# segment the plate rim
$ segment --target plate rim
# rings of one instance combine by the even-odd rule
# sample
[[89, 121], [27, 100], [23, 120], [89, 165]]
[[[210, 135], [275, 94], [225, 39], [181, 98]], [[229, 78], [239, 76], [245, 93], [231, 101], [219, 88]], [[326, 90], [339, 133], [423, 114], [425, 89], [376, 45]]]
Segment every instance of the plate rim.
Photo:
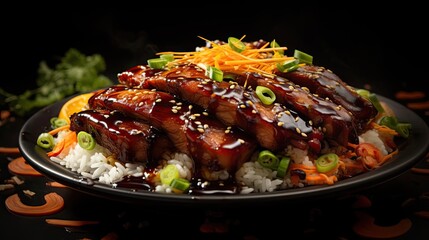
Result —
[[[20, 129], [18, 142], [20, 151], [27, 163], [47, 177], [59, 182], [73, 189], [92, 195], [120, 201], [136, 203], [146, 202], [167, 203], [180, 203], [195, 206], [203, 204], [224, 204], [241, 205], [262, 203], [276, 201], [291, 201], [338, 196], [345, 192], [350, 193], [374, 187], [400, 176], [420, 160], [429, 148], [429, 137], [429, 128], [420, 116], [400, 103], [393, 100], [377, 94], [380, 100], [385, 102], [395, 113], [400, 121], [406, 121], [411, 123], [413, 128], [410, 137], [401, 148], [399, 154], [391, 161], [385, 163], [379, 168], [339, 181], [332, 185], [307, 186], [302, 188], [288, 189], [270, 192], [243, 194], [215, 195], [170, 194], [153, 192], [145, 190], [135, 191], [129, 188], [114, 187], [88, 180], [76, 173], [54, 162], [50, 161], [43, 150], [35, 145], [36, 133], [39, 134], [43, 129], [48, 130], [47, 124], [38, 124], [37, 121], [57, 115], [63, 103], [76, 95], [71, 96], [40, 110], [31, 116]], [[396, 159], [411, 151], [411, 149], [415, 150], [404, 161], [400, 162]]]

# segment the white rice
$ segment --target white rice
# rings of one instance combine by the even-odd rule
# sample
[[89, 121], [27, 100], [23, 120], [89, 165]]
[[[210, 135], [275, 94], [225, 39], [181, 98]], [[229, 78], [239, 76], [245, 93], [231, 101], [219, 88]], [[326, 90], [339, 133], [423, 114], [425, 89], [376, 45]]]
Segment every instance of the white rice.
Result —
[[[116, 183], [122, 181], [126, 176], [144, 177], [145, 165], [138, 163], [127, 163], [123, 164], [118, 161], [112, 161], [109, 150], [97, 144], [93, 150], [85, 150], [77, 144], [72, 146], [67, 155], [63, 154], [56, 157], [51, 157], [51, 160], [65, 167], [82, 175], [83, 177], [98, 181], [105, 184], [111, 184], [114, 188]], [[277, 178], [277, 171], [262, 167], [256, 160], [257, 154], [255, 153], [250, 161], [244, 163], [235, 174], [235, 180], [241, 185], [241, 189], [240, 193], [245, 194], [256, 192], [272, 192], [276, 190], [294, 187], [291, 182], [289, 173], [283, 178]], [[158, 171], [167, 165], [174, 164], [178, 170], [181, 178], [191, 180], [194, 170], [194, 162], [188, 155], [181, 153], [165, 153], [157, 169]], [[314, 166], [312, 159], [309, 158], [308, 151], [288, 146], [284, 151], [285, 155], [290, 157], [293, 163]], [[385, 156], [388, 152], [386, 147], [377, 130], [369, 130], [359, 136], [359, 143], [370, 143], [379, 148]], [[225, 180], [230, 177], [229, 173], [225, 170], [221, 171], [211, 172], [208, 180]], [[154, 192], [173, 193], [172, 187], [162, 184], [158, 179], [154, 183]], [[64, 136], [64, 132], [60, 132], [55, 140], [57, 142]], [[305, 187], [304, 183], [300, 182], [298, 187]]]

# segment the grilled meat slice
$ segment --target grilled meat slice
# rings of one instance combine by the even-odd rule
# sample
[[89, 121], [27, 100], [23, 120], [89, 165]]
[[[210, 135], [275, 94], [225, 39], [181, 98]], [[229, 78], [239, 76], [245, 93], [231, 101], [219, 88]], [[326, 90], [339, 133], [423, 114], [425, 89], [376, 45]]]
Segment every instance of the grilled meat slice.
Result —
[[201, 170], [203, 175], [207, 172], [225, 170], [231, 173], [249, 159], [256, 147], [256, 142], [237, 129], [228, 128], [216, 119], [206, 116], [204, 112], [197, 108], [180, 101], [168, 93], [143, 89], [129, 89], [124, 86], [115, 86], [95, 93], [88, 101], [91, 108], [96, 109], [103, 109], [116, 110], [127, 116], [147, 121], [153, 126], [161, 130], [167, 134], [173, 143], [177, 150], [190, 155], [195, 161], [197, 169]]
[[315, 66], [303, 66], [294, 71], [285, 73], [279, 72], [277, 74], [286, 78], [298, 85], [308, 88], [311, 92], [316, 94], [323, 98], [328, 98], [335, 103], [349, 111], [354, 117], [355, 123], [359, 131], [365, 128], [366, 125], [377, 115], [377, 111], [371, 102], [362, 97], [358, 94], [353, 89], [340, 79], [337, 75], [323, 67]]
[[345, 109], [330, 101], [311, 93], [309, 89], [303, 88], [284, 78], [280, 77], [268, 78], [256, 73], [249, 73], [241, 74], [228, 73], [241, 85], [246, 85], [255, 88], [258, 86], [264, 86], [272, 90], [276, 96], [276, 101], [296, 111], [299, 115], [311, 120], [312, 125], [316, 127], [320, 127], [323, 131], [326, 138], [331, 142], [342, 145], [347, 146], [348, 142], [357, 143], [358, 141], [356, 129], [355, 125], [353, 121], [353, 116]]
[[116, 111], [100, 110], [101, 111], [89, 110], [74, 113], [71, 117], [70, 129], [77, 132], [82, 131], [90, 133], [100, 145], [109, 149], [116, 159], [122, 162], [137, 162], [146, 164], [155, 163], [157, 159], [161, 156], [162, 152], [168, 150], [172, 145], [170, 141], [165, 135], [146, 123], [126, 117], [122, 114]]
[[278, 150], [283, 148], [288, 144], [303, 148], [307, 147], [306, 142], [311, 140], [310, 135], [316, 131], [310, 124], [302, 119], [292, 110], [286, 108], [280, 104], [264, 105], [255, 94], [254, 91], [250, 91], [234, 82], [217, 82], [212, 80], [205, 76], [205, 71], [196, 65], [186, 64], [170, 70], [164, 71], [156, 71], [144, 66], [138, 66], [133, 68], [118, 75], [119, 82], [132, 87], [153, 88], [168, 92], [199, 106], [207, 109], [210, 114], [215, 116], [225, 124], [229, 126], [237, 126], [247, 132], [254, 136], [262, 147], [272, 150]]

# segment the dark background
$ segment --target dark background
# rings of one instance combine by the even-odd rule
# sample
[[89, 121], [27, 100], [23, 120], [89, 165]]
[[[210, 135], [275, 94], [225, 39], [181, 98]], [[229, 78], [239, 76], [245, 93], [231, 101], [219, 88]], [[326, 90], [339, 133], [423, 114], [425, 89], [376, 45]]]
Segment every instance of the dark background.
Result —
[[[421, 90], [429, 96], [427, 66], [427, 9], [409, 1], [376, 7], [366, 3], [346, 1], [346, 5], [312, 4], [307, 2], [289, 3], [285, 7], [273, 2], [241, 3], [251, 8], [232, 8], [229, 2], [206, 2], [207, 6], [199, 9], [179, 8], [148, 8], [143, 5], [120, 3], [114, 7], [99, 6], [95, 8], [83, 4], [64, 2], [63, 8], [52, 5], [35, 7], [19, 2], [19, 6], [3, 8], [0, 15], [2, 71], [0, 87], [14, 93], [19, 93], [36, 86], [37, 71], [40, 61], [46, 60], [52, 68], [69, 48], [73, 47], [87, 55], [98, 53], [105, 58], [107, 66], [106, 75], [116, 82], [116, 74], [138, 64], [144, 64], [159, 51], [192, 51], [197, 47], [205, 44], [198, 36], [213, 40], [225, 40], [230, 36], [240, 37], [246, 35], [245, 39], [250, 41], [262, 39], [269, 41], [274, 39], [287, 48], [290, 56], [295, 48], [313, 55], [315, 64], [329, 68], [349, 84], [360, 88], [369, 87], [375, 92], [393, 99], [398, 90]], [[298, 232], [301, 239], [318, 239], [328, 237], [328, 239], [357, 239], [352, 230], [354, 208], [350, 199], [335, 201], [310, 201], [311, 205], [306, 206], [300, 205], [268, 206], [248, 212], [238, 209], [224, 213], [215, 211], [171, 212], [167, 209], [142, 207], [136, 212], [133, 206], [97, 198], [69, 189], [54, 189], [66, 199], [66, 205], [63, 211], [53, 216], [33, 218], [11, 214], [3, 205], [0, 209], [1, 239], [26, 239], [30, 238], [67, 239], [99, 239], [110, 232], [116, 232], [126, 239], [141, 239], [158, 233], [185, 236], [192, 239], [259, 239], [254, 236], [265, 236], [265, 229], [275, 229], [275, 235], [288, 236]], [[428, 177], [408, 172], [399, 178], [361, 193], [372, 200], [373, 205], [368, 211], [387, 225], [405, 216], [413, 219], [413, 227], [408, 233], [397, 239], [427, 239], [428, 220], [411, 215], [416, 211], [428, 209]], [[44, 219], [49, 217], [67, 219], [100, 219], [103, 223], [94, 228], [80, 228], [73, 232], [45, 224]], [[25, 119], [19, 119], [0, 128], [0, 146], [18, 147], [18, 132]], [[201, 226], [207, 222], [221, 223], [231, 228], [228, 233], [202, 233]], [[26, 187], [42, 192], [51, 190], [45, 186], [45, 178], [26, 179]], [[8, 179], [6, 155], [0, 158], [2, 179]], [[285, 219], [285, 223], [271, 221], [280, 217]], [[429, 122], [427, 112], [421, 111], [422, 116]], [[421, 161], [422, 167], [427, 167], [427, 158]], [[0, 194], [2, 201], [11, 192]], [[190, 218], [182, 222], [183, 216]], [[15, 231], [16, 227], [25, 230]], [[267, 209], [272, 213], [265, 215]]]
[[8, 17], [2, 14], [3, 48], [3, 74], [0, 87], [15, 93], [21, 92], [24, 85], [28, 88], [34, 87], [39, 61], [46, 60], [52, 67], [71, 46], [86, 54], [100, 53], [105, 59], [107, 64], [106, 75], [116, 82], [116, 74], [138, 64], [144, 64], [159, 51], [191, 51], [205, 43], [198, 36], [213, 40], [225, 40], [230, 36], [240, 37], [246, 35], [246, 40], [251, 41], [261, 39], [269, 41], [275, 39], [283, 46], [287, 46], [289, 56], [296, 49], [312, 54], [315, 64], [324, 66], [332, 70], [352, 86], [363, 87], [368, 82], [375, 92], [389, 97], [399, 89], [408, 89], [410, 85], [419, 85], [419, 89], [427, 89], [428, 78], [424, 70], [428, 39], [425, 24], [427, 18], [423, 7], [408, 3], [376, 7], [362, 3], [356, 4], [349, 2], [345, 6], [338, 5], [301, 3], [291, 4], [285, 7], [274, 4], [246, 9], [229, 7], [227, 3], [214, 3], [208, 7], [198, 9], [180, 8], [148, 8], [143, 5], [122, 4], [114, 7], [91, 7], [83, 6], [55, 9], [55, 6], [47, 6], [41, 10], [36, 8], [27, 12], [15, 11]]

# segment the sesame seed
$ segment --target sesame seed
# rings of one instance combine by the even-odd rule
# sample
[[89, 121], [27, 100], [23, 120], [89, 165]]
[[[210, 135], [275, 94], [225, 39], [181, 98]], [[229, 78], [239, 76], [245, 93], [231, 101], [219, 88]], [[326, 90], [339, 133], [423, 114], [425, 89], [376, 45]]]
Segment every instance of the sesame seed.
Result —
[[171, 103], [175, 103], [177, 101], [173, 100], [168, 101]]
[[285, 110], [287, 111], [283, 111], [288, 115], [291, 115], [291, 112], [289, 110]]
[[242, 104], [241, 103], [240, 108], [246, 108], [246, 105]]
[[230, 133], [230, 131], [231, 130], [227, 129], [225, 131], [226, 134]]
[[206, 129], [210, 126], [207, 124], [205, 124], [203, 125], [204, 129]]
[[289, 88], [290, 90], [294, 90], [294, 87], [291, 85], [289, 85]]
[[302, 91], [303, 90], [306, 92], [310, 92], [310, 90], [306, 87], [302, 87]]
[[177, 102], [176, 104], [177, 106], [181, 106], [182, 104], [182, 102]]
[[192, 114], [197, 117], [201, 116], [202, 115], [198, 113], [194, 113], [196, 114]]
[[232, 86], [231, 84], [229, 88], [231, 89], [234, 89], [236, 85], [235, 84], [232, 84]]
[[301, 132], [301, 135], [304, 137], [308, 137], [306, 136], [308, 135], [303, 132]]
[[309, 121], [309, 125], [312, 126], [313, 124], [313, 123], [310, 119]]
[[197, 130], [201, 133], [205, 132], [204, 131], [204, 129], [202, 128], [197, 128]]
[[279, 122], [276, 124], [280, 127], [284, 125], [284, 122]]
[[143, 102], [139, 102], [138, 105], [139, 107], [143, 105]]
[[302, 131], [298, 128], [295, 129], [298, 134], [302, 133], [300, 132]]
[[208, 116], [209, 115], [208, 112], [203, 112], [203, 115]]
[[250, 106], [253, 106], [254, 105], [252, 101], [249, 100], [245, 102]]
[[242, 139], [238, 139], [238, 141], [242, 144], [244, 144], [246, 142]]
[[158, 90], [154, 89], [151, 89], [152, 92], [156, 92]]
[[295, 119], [295, 122], [298, 122], [299, 118], [298, 115]]
[[199, 125], [203, 124], [199, 121], [195, 121], [195, 124]]
[[232, 129], [232, 127], [230, 126], [228, 126], [227, 129]]
[[156, 103], [157, 101], [158, 103], [162, 101], [162, 99], [156, 99]]
[[202, 88], [205, 87], [201, 84], [198, 84], [197, 86], [198, 88]]
[[257, 112], [257, 111], [253, 109], [252, 112], [254, 114], [258, 113]]
[[179, 112], [175, 109], [170, 110], [174, 113], [178, 113]]
[[138, 99], [138, 96], [135, 96], [131, 99], [134, 101]]

